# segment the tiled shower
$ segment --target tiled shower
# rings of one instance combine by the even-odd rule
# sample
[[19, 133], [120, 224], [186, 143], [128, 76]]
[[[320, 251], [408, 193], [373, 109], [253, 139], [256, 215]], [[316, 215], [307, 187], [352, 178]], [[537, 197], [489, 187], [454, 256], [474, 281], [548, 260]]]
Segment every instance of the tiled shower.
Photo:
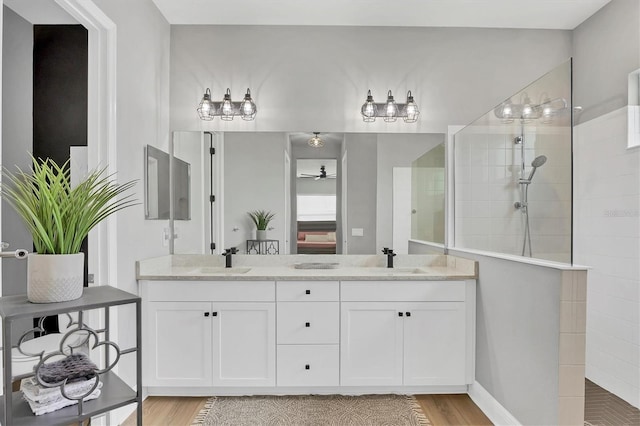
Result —
[[[571, 92], [570, 81], [571, 62], [566, 62], [455, 134], [454, 160], [455, 232], [455, 243], [457, 247], [526, 256], [571, 264], [572, 218], [572, 163]], [[534, 158], [540, 163], [529, 182]], [[527, 235], [527, 214], [529, 230]]]

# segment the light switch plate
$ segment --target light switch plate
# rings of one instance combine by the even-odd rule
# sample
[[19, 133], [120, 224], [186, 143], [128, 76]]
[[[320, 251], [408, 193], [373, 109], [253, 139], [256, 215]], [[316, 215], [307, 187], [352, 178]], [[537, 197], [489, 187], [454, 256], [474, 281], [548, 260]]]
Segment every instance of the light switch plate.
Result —
[[352, 236], [362, 236], [364, 235], [364, 231], [363, 228], [352, 228], [351, 233]]

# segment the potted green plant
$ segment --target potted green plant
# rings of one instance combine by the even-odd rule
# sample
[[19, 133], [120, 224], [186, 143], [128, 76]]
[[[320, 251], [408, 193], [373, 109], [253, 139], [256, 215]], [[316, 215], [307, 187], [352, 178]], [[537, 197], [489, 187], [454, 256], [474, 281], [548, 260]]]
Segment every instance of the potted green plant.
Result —
[[275, 215], [276, 214], [269, 211], [263, 210], [254, 210], [256, 211], [247, 212], [256, 227], [256, 240], [266, 240], [266, 232], [269, 224]]
[[27, 279], [27, 296], [29, 301], [36, 303], [46, 303], [73, 300], [81, 297], [83, 288], [84, 262], [84, 253], [80, 252], [82, 243], [93, 227], [112, 214], [135, 203], [130, 194], [117, 200], [118, 197], [135, 185], [135, 181], [119, 184], [111, 180], [112, 176], [104, 176], [105, 169], [90, 172], [86, 178], [72, 188], [70, 177], [70, 161], [65, 162], [61, 167], [50, 159], [36, 159], [32, 157], [32, 173], [25, 173], [20, 169], [15, 173], [4, 170], [5, 180], [1, 187], [1, 194], [16, 211], [31, 234], [36, 252], [28, 254]]

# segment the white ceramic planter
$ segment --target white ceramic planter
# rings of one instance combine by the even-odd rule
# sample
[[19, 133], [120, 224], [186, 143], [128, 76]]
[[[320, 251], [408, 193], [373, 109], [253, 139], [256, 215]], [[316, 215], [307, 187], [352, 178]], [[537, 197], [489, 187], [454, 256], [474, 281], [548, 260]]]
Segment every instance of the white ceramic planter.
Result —
[[267, 238], [267, 230], [256, 230], [256, 239], [259, 240], [266, 240]]
[[84, 264], [84, 253], [70, 254], [44, 254], [30, 253], [27, 259], [27, 299], [33, 303], [48, 303], [74, 300], [82, 296], [83, 288]]

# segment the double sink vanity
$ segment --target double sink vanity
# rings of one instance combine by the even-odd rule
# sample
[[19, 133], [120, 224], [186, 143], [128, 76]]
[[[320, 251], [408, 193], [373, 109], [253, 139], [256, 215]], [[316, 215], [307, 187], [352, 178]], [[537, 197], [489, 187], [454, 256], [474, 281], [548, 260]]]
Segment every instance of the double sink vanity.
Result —
[[149, 395], [329, 394], [464, 392], [474, 378], [475, 316], [475, 288], [478, 266], [474, 261], [443, 255], [398, 255], [393, 268], [387, 268], [385, 256], [365, 255], [233, 255], [233, 267], [226, 268], [223, 256], [197, 255], [171, 255], [137, 262], [137, 276], [143, 301], [143, 350], [148, 361], [143, 373]]

